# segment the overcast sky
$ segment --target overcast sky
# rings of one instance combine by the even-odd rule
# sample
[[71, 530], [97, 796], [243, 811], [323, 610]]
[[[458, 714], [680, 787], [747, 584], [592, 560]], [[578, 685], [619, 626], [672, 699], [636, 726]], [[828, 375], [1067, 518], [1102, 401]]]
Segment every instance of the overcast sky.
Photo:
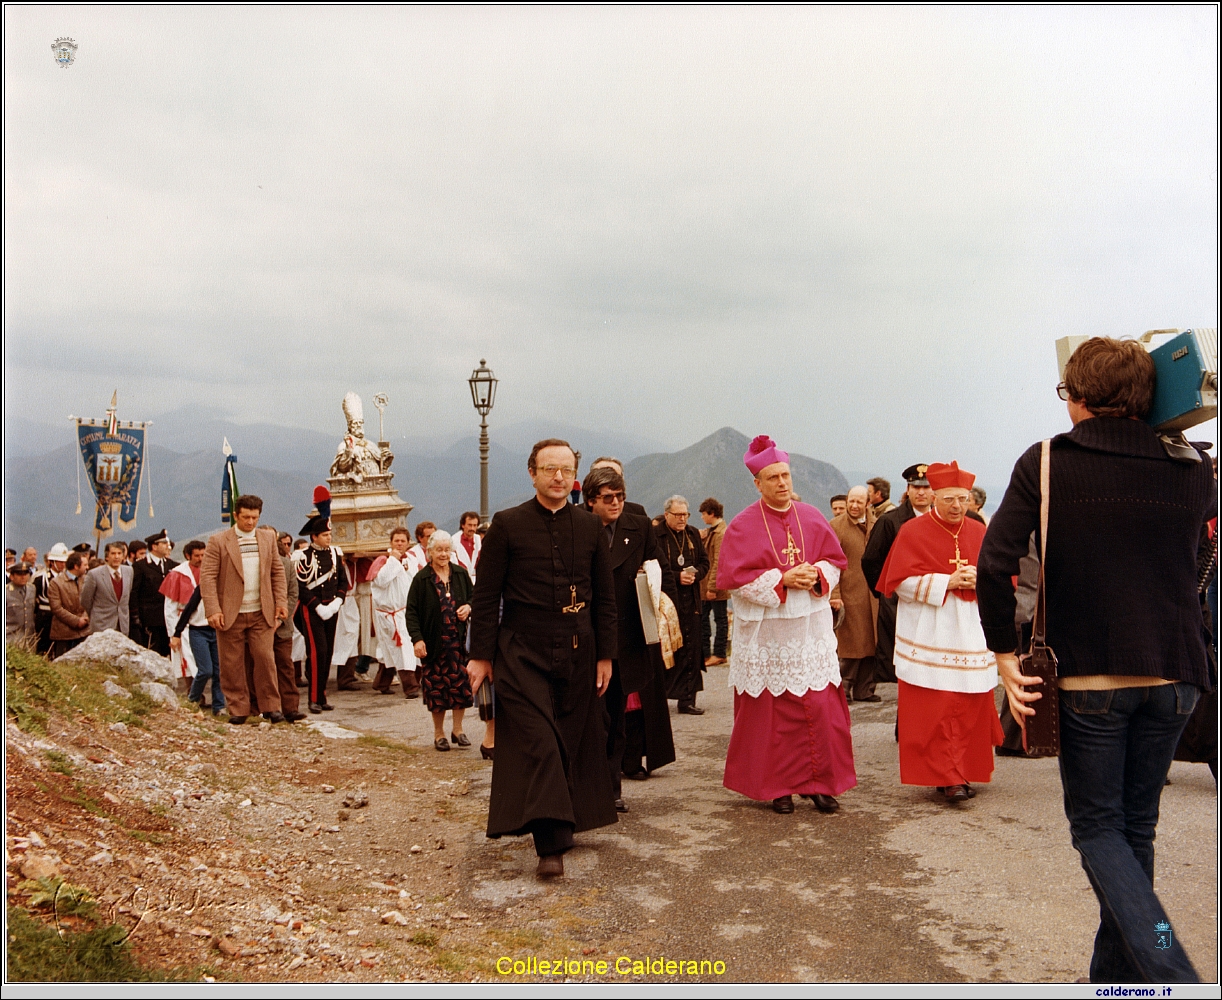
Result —
[[[1054, 339], [1067, 334], [1137, 335], [1152, 327], [1218, 326], [1217, 8], [1034, 9], [176, 9], [5, 7], [5, 407], [56, 421], [70, 413], [100, 416], [116, 386], [125, 420], [190, 405], [219, 406], [231, 416], [341, 432], [343, 392], [389, 393], [388, 432], [443, 435], [477, 426], [464, 379], [483, 356], [502, 380], [491, 426], [552, 414], [579, 425], [616, 427], [677, 449], [726, 424], [851, 469], [892, 475], [911, 462], [959, 459], [999, 498], [1015, 458], [1033, 440], [1069, 427], [1058, 399]], [[53, 61], [52, 41], [65, 34], [80, 46], [67, 71]]]

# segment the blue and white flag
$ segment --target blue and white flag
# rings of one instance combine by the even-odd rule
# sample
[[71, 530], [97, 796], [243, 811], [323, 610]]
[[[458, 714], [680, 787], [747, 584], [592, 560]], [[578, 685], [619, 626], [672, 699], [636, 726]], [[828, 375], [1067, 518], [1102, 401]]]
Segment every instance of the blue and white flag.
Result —
[[144, 423], [133, 423], [121, 428], [113, 418], [101, 424], [77, 418], [77, 436], [84, 467], [96, 499], [95, 531], [101, 533], [113, 531], [113, 508], [118, 507], [118, 521], [123, 530], [130, 530], [136, 523], [144, 459], [146, 429]]

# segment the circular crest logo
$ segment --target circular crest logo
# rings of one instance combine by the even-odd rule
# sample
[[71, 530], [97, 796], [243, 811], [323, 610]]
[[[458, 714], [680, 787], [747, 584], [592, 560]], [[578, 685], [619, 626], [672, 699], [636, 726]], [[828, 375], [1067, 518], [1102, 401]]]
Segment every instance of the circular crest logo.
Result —
[[78, 46], [73, 39], [66, 37], [56, 38], [51, 47], [55, 58], [60, 67], [66, 69], [73, 63]]

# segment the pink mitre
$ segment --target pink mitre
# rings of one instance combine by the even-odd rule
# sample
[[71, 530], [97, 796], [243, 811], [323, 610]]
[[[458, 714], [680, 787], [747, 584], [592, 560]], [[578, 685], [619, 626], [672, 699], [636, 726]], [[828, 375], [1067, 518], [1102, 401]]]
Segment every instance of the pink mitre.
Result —
[[758, 475], [763, 469], [772, 464], [789, 462], [789, 454], [779, 449], [773, 439], [767, 435], [760, 435], [753, 439], [743, 457], [744, 462], [747, 467], [754, 475]]

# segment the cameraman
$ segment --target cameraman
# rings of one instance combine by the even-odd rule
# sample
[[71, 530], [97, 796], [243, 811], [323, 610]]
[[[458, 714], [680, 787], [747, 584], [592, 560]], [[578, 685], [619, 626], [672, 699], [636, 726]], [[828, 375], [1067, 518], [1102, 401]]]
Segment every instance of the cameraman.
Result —
[[1155, 930], [1168, 919], [1154, 891], [1154, 839], [1161, 793], [1178, 740], [1202, 690], [1209, 686], [1196, 577], [1196, 555], [1204, 524], [1217, 508], [1210, 463], [1173, 461], [1148, 423], [1155, 383], [1155, 363], [1139, 342], [1096, 337], [1081, 344], [1068, 361], [1058, 395], [1065, 400], [1074, 429], [1052, 438], [1048, 535], [1045, 568], [1048, 643], [1058, 657], [1058, 692], [1026, 687], [1040, 681], [1021, 675], [1016, 655], [1014, 578], [1040, 518], [1040, 444], [1030, 447], [1016, 463], [1009, 486], [980, 549], [977, 588], [981, 620], [1016, 722], [1035, 713], [1029, 702], [1058, 697], [1060, 720], [1060, 771], [1073, 844], [1100, 903], [1101, 918], [1090, 968], [1090, 982], [1199, 982], [1177, 936]]

